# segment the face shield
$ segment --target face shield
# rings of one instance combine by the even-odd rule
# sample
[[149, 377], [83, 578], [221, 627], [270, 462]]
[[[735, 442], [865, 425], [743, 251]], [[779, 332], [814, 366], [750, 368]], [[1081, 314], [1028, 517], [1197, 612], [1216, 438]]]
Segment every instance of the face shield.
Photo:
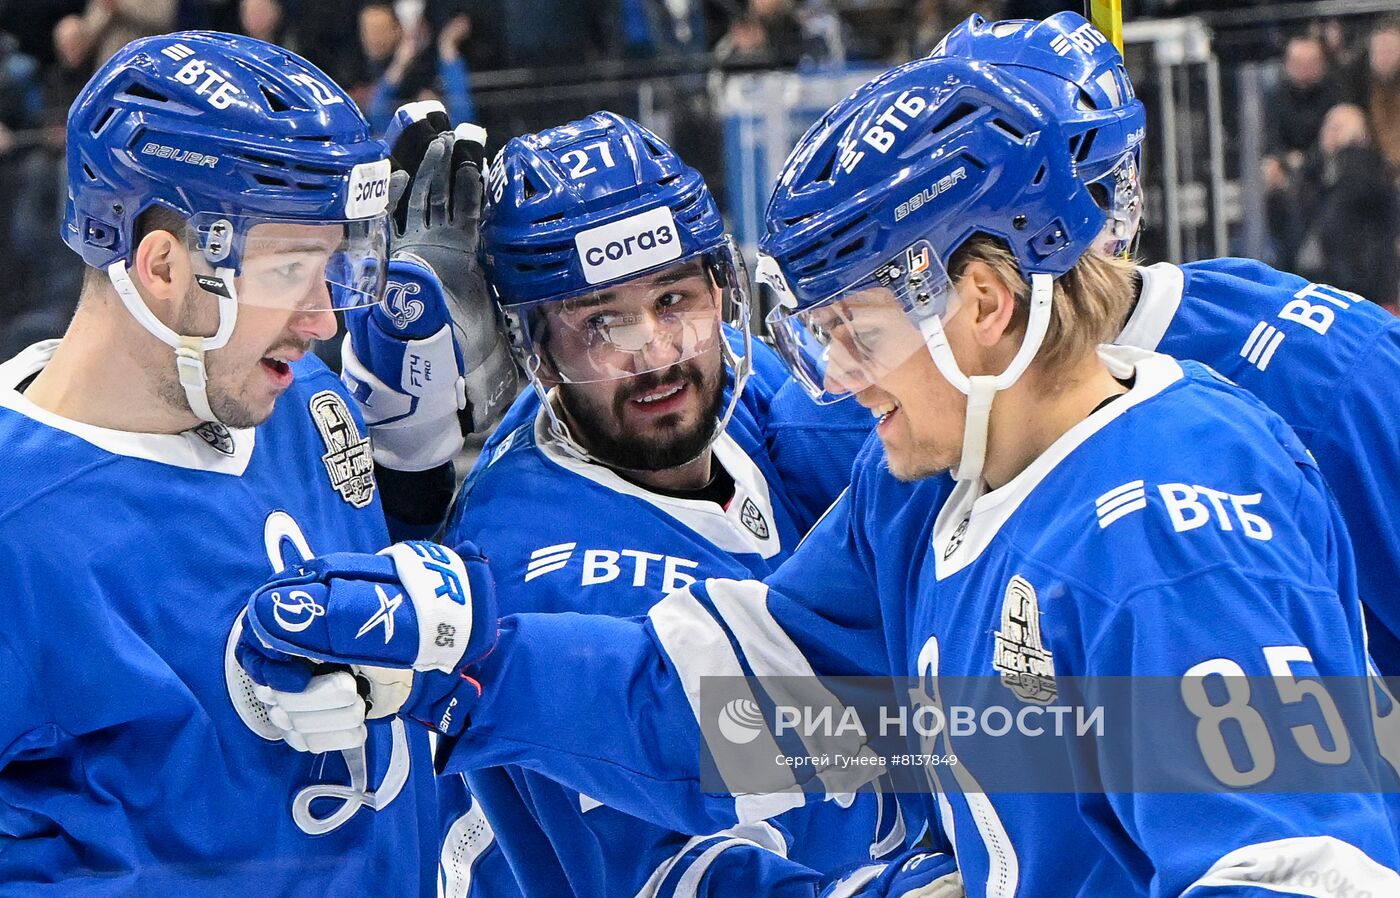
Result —
[[776, 307], [767, 319], [776, 346], [796, 378], [817, 403], [832, 403], [867, 388], [907, 361], [915, 353], [925, 349], [929, 336], [949, 314], [956, 292], [949, 276], [928, 242], [921, 240], [908, 247], [869, 276], [816, 305], [799, 311]]
[[233, 297], [239, 304], [302, 313], [334, 311], [370, 305], [381, 301], [385, 281], [389, 231], [387, 215], [351, 220], [302, 222], [202, 213], [191, 218], [189, 233], [197, 280], [204, 289], [224, 296], [230, 274], [233, 279]]
[[738, 249], [728, 239], [718, 249], [694, 255], [620, 283], [610, 284], [570, 297], [508, 309], [526, 371], [560, 383], [581, 384], [611, 381], [665, 369], [705, 354], [727, 349], [722, 325], [727, 322], [747, 333], [748, 304], [747, 275]]
[[1143, 209], [1143, 194], [1136, 150], [1126, 153], [1115, 167], [1101, 178], [1089, 183], [1088, 188], [1094, 199], [1105, 212], [1107, 217], [1105, 226], [1094, 247], [1104, 254], [1125, 258], [1130, 257], [1140, 227]]

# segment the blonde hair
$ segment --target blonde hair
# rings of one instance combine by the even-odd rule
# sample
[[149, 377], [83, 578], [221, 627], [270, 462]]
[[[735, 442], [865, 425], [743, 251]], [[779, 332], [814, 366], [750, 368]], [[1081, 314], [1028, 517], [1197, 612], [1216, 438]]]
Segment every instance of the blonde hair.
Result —
[[[1120, 257], [1112, 257], [1091, 249], [1084, 254], [1068, 272], [1055, 279], [1050, 319], [1046, 335], [1034, 362], [1050, 373], [1078, 362], [1099, 344], [1110, 342], [1117, 336], [1131, 309], [1134, 292], [1134, 262]], [[968, 264], [975, 261], [983, 262], [1011, 289], [1017, 304], [1014, 325], [1023, 330], [1027, 321], [1031, 289], [1009, 248], [1002, 239], [976, 234], [955, 251], [949, 261], [948, 272], [955, 282], [962, 277]]]

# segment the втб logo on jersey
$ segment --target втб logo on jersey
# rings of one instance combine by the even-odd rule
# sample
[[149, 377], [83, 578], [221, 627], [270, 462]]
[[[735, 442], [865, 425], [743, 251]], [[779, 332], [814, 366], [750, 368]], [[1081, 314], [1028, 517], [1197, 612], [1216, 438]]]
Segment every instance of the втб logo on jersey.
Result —
[[[1265, 541], [1272, 539], [1272, 527], [1269, 521], [1252, 508], [1263, 503], [1262, 493], [1235, 494], [1197, 484], [1165, 483], [1155, 487], [1175, 531], [1179, 533], [1194, 530], [1213, 522], [1223, 532], [1241, 532], [1248, 538]], [[1125, 517], [1148, 507], [1148, 491], [1143, 480], [1133, 480], [1106, 492], [1095, 500], [1095, 510], [1100, 528], [1105, 529]]]
[[310, 593], [303, 590], [291, 590], [286, 592], [276, 591], [272, 593], [274, 619], [283, 630], [293, 633], [300, 632], [308, 628], [316, 618], [325, 615], [325, 609], [317, 603]]
[[[586, 549], [582, 552], [580, 586], [589, 586], [609, 583], [628, 576], [633, 587], [652, 588], [667, 593], [693, 584], [697, 579], [686, 572], [698, 569], [699, 563], [689, 559], [637, 550]], [[524, 582], [529, 582], [543, 575], [564, 569], [574, 556], [578, 542], [569, 542], [543, 547], [532, 552], [525, 571]]]

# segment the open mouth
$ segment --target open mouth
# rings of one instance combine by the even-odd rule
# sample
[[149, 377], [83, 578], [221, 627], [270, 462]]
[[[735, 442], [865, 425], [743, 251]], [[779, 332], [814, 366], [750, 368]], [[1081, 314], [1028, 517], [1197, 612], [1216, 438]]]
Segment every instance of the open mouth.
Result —
[[290, 366], [300, 355], [275, 353], [263, 357], [260, 361], [261, 366], [270, 374], [275, 382], [284, 386], [290, 383], [293, 378]]
[[628, 402], [633, 406], [648, 412], [658, 412], [675, 410], [684, 400], [688, 385], [685, 381], [681, 381], [655, 387], [631, 398]]
[[871, 415], [877, 419], [877, 430], [881, 428], [894, 417], [899, 408], [898, 404], [894, 402], [886, 402], [870, 408]]

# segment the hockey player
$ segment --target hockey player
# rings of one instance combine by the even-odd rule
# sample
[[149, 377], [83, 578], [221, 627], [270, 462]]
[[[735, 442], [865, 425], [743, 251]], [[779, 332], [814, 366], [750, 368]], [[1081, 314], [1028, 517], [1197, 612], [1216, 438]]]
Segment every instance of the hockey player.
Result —
[[[465, 486], [448, 531], [448, 543], [476, 542], [511, 589], [502, 592], [502, 612], [586, 612], [628, 617], [642, 615], [669, 591], [709, 576], [762, 577], [773, 571], [845, 485], [821, 490], [822, 471], [813, 471], [808, 489], [791, 496], [780, 468], [822, 466], [843, 482], [869, 429], [869, 418], [823, 414], [790, 377], [772, 350], [749, 338], [747, 274], [704, 182], [658, 137], [622, 115], [600, 114], [508, 142], [491, 166], [483, 244], [486, 270], [531, 387], [509, 415], [523, 424], [497, 431]], [[801, 809], [774, 821], [714, 834], [686, 835], [637, 819], [521, 767], [474, 770], [468, 777], [520, 885], [475, 878], [477, 893], [543, 896], [724, 895], [811, 895], [815, 873], [902, 849], [905, 832], [893, 799], [869, 794]], [[798, 429], [808, 441], [820, 434], [821, 457], [774, 460]]]
[[[36, 345], [0, 367], [0, 437], [7, 455], [0, 486], [5, 626], [0, 638], [0, 691], [6, 698], [0, 749], [0, 895], [435, 895], [440, 822], [427, 733], [396, 722], [338, 746], [279, 726], [232, 658], [247, 591], [270, 573], [321, 551], [372, 551], [388, 542], [368, 442], [354, 402], [308, 348], [336, 332], [335, 310], [379, 302], [385, 275], [390, 160], [347, 94], [300, 57], [254, 39], [187, 31], [134, 42], [106, 63], [77, 98], [68, 121], [69, 201], [62, 234], [89, 266], [78, 310], [64, 339]], [[352, 679], [342, 673], [316, 678], [313, 694], [341, 696], [341, 725], [365, 714]], [[410, 248], [446, 238], [425, 223], [401, 234]], [[445, 143], [435, 151], [424, 186], [444, 179]], [[311, 611], [293, 600], [279, 612], [289, 623]], [[428, 201], [420, 190], [408, 202], [420, 212]]]
[[[815, 393], [853, 393], [878, 419], [878, 440], [858, 457], [850, 490], [767, 582], [707, 580], [669, 594], [641, 621], [531, 614], [506, 617], [492, 635], [493, 593], [483, 577], [455, 601], [407, 583], [398, 641], [354, 641], [385, 567], [326, 558], [252, 596], [245, 650], [260, 676], [307, 676], [306, 657], [418, 670], [414, 689], [395, 709], [452, 736], [448, 769], [522, 762], [619, 809], [724, 823], [767, 816], [801, 792], [706, 801], [699, 795], [700, 677], [713, 674], [908, 673], [936, 703], [944, 677], [1001, 676], [1014, 703], [1069, 676], [1172, 677], [1179, 696], [1125, 722], [1142, 753], [1133, 772], [1151, 777], [1151, 790], [1072, 794], [982, 791], [974, 756], [939, 779], [938, 806], [969, 896], [1320, 894], [1321, 887], [1376, 894], [1400, 893], [1400, 849], [1376, 791], [1388, 774], [1373, 742], [1375, 721], [1342, 715], [1322, 677], [1362, 678], [1367, 668], [1348, 540], [1314, 463], [1282, 420], [1202, 367], [1135, 349], [1095, 349], [1115, 332], [1132, 299], [1131, 268], [1096, 253], [1103, 213], [1075, 172], [1074, 153], [1113, 117], [1072, 101], [1078, 85], [1047, 72], [1013, 72], [944, 56], [893, 69], [835, 106], [790, 156], [768, 211], [765, 276], [784, 298], [782, 352]], [[297, 587], [321, 609], [312, 627], [293, 631], [276, 621], [277, 597]], [[1274, 707], [1312, 697], [1320, 714], [1306, 727], [1280, 713], [1259, 714], [1269, 696], [1242, 692], [1245, 682], [1279, 691]], [[1211, 735], [1245, 719], [1248, 751], [1225, 761]], [[420, 636], [447, 625], [453, 646], [431, 650]], [[1309, 772], [1307, 780], [1274, 777], [1275, 763]], [[1209, 679], [1230, 695], [1223, 706], [1203, 695]], [[609, 773], [610, 766], [651, 777], [644, 783]], [[1361, 790], [1303, 791], [1357, 781]], [[1097, 756], [1106, 771], [1129, 759]], [[1240, 790], [1240, 774], [1267, 791]]]
[[[1277, 270], [1254, 260], [1226, 258], [1179, 265], [1164, 263], [1138, 268], [1137, 300], [1116, 342], [1203, 362], [1254, 394], [1289, 423], [1315, 457], [1356, 545], [1359, 590], [1366, 610], [1370, 651], [1383, 675], [1400, 675], [1400, 607], [1393, 584], [1400, 582], [1400, 525], [1393, 512], [1400, 504], [1400, 420], [1394, 413], [1394, 385], [1400, 381], [1400, 319], [1363, 298]], [[1134, 95], [1119, 52], [1080, 16], [1066, 11], [1039, 22], [1028, 20], [989, 22], [976, 15], [952, 31], [933, 53], [1058, 74], [1077, 83], [1097, 108], [1119, 110], [1124, 123], [1119, 128], [1099, 131], [1093, 144], [1079, 153], [1078, 173], [1108, 215], [1103, 250], [1122, 253], [1133, 243], [1143, 212], [1137, 162], [1146, 127], [1146, 111]]]

